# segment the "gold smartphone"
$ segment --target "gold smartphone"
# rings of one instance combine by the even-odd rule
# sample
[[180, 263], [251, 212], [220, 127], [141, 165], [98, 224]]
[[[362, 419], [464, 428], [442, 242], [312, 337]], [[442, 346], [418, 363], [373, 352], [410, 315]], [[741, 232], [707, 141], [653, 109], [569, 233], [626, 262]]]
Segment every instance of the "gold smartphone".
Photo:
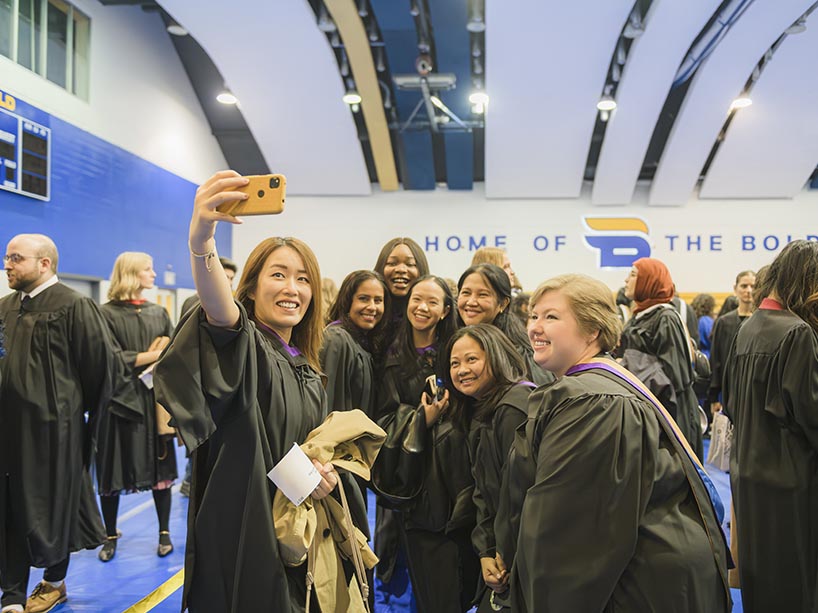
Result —
[[247, 176], [249, 183], [245, 186], [234, 190], [246, 193], [250, 196], [246, 200], [225, 202], [217, 207], [218, 211], [235, 216], [240, 216], [274, 214], [280, 214], [284, 209], [286, 190], [286, 179], [284, 175], [279, 174], [261, 175]]

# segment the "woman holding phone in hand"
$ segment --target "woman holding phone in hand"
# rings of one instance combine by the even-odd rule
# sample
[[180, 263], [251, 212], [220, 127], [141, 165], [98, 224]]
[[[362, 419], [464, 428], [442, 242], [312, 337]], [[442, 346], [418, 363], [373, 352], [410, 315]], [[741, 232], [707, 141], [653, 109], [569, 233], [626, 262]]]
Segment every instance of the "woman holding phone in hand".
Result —
[[[400, 331], [387, 357], [379, 395], [380, 424], [387, 433], [387, 445], [394, 444], [410, 454], [415, 474], [422, 474], [418, 491], [394, 513], [379, 505], [376, 546], [379, 557], [378, 573], [383, 581], [405, 556], [419, 613], [459, 613], [469, 609], [474, 599], [479, 573], [479, 564], [470, 540], [475, 514], [471, 498], [473, 487], [465, 433], [454, 429], [447, 415], [449, 392], [441, 386], [426, 384], [429, 378], [436, 379], [441, 368], [439, 355], [456, 329], [453, 297], [446, 281], [439, 277], [428, 275], [419, 278], [409, 287], [405, 318]], [[381, 502], [389, 501], [393, 492], [388, 485], [380, 491], [384, 496]], [[384, 464], [376, 462], [374, 471], [384, 470]], [[385, 476], [379, 483], [387, 484], [390, 474]]]
[[[291, 447], [322, 422], [326, 414], [326, 395], [319, 376], [319, 350], [322, 336], [320, 271], [312, 249], [296, 238], [268, 238], [259, 243], [248, 258], [234, 299], [216, 252], [215, 229], [218, 222], [241, 223], [238, 219], [215, 210], [220, 204], [247, 198], [237, 189], [247, 184], [247, 179], [230, 170], [217, 173], [197, 189], [189, 235], [192, 271], [201, 304], [185, 318], [156, 371], [157, 398], [173, 416], [180, 435], [192, 455], [193, 464], [183, 604], [192, 612], [303, 611], [306, 603], [306, 565], [286, 567], [281, 560], [273, 522], [272, 506], [276, 488], [266, 475]], [[338, 484], [332, 465], [314, 462], [322, 480], [311, 495], [315, 500], [327, 496]], [[360, 516], [363, 504], [359, 496], [349, 496], [354, 518]], [[312, 610], [319, 609], [314, 598]]]

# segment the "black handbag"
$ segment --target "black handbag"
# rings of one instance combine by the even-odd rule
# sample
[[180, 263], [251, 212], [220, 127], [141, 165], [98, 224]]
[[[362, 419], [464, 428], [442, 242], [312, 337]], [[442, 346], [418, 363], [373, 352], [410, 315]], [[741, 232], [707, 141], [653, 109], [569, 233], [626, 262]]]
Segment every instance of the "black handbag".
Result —
[[711, 369], [709, 361], [706, 355], [697, 349], [694, 352], [694, 357], [693, 361], [694, 371], [693, 389], [697, 397], [701, 398], [705, 396], [710, 385], [711, 377]]
[[387, 432], [387, 437], [372, 468], [371, 483], [373, 490], [381, 497], [381, 501], [394, 508], [401, 508], [417, 496], [423, 486], [424, 462], [424, 452], [428, 444], [428, 437], [424, 409], [401, 403], [393, 413], [381, 419], [378, 424]]

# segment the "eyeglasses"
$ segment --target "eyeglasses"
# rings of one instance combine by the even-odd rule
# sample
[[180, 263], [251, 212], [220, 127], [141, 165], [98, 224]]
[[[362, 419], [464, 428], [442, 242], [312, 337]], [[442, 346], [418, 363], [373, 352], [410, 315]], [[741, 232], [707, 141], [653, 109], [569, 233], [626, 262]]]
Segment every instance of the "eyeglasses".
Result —
[[44, 259], [40, 256], [26, 256], [15, 253], [10, 254], [3, 256], [3, 262], [6, 263], [18, 264], [27, 259]]

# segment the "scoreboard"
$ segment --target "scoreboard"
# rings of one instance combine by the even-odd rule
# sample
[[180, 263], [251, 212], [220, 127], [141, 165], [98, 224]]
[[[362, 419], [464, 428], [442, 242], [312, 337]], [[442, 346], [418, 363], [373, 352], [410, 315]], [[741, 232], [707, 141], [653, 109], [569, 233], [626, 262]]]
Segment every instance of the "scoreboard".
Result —
[[21, 108], [16, 99], [7, 93], [0, 91], [0, 189], [6, 190], [30, 197], [46, 201], [50, 200], [50, 161], [51, 129], [21, 114]]

